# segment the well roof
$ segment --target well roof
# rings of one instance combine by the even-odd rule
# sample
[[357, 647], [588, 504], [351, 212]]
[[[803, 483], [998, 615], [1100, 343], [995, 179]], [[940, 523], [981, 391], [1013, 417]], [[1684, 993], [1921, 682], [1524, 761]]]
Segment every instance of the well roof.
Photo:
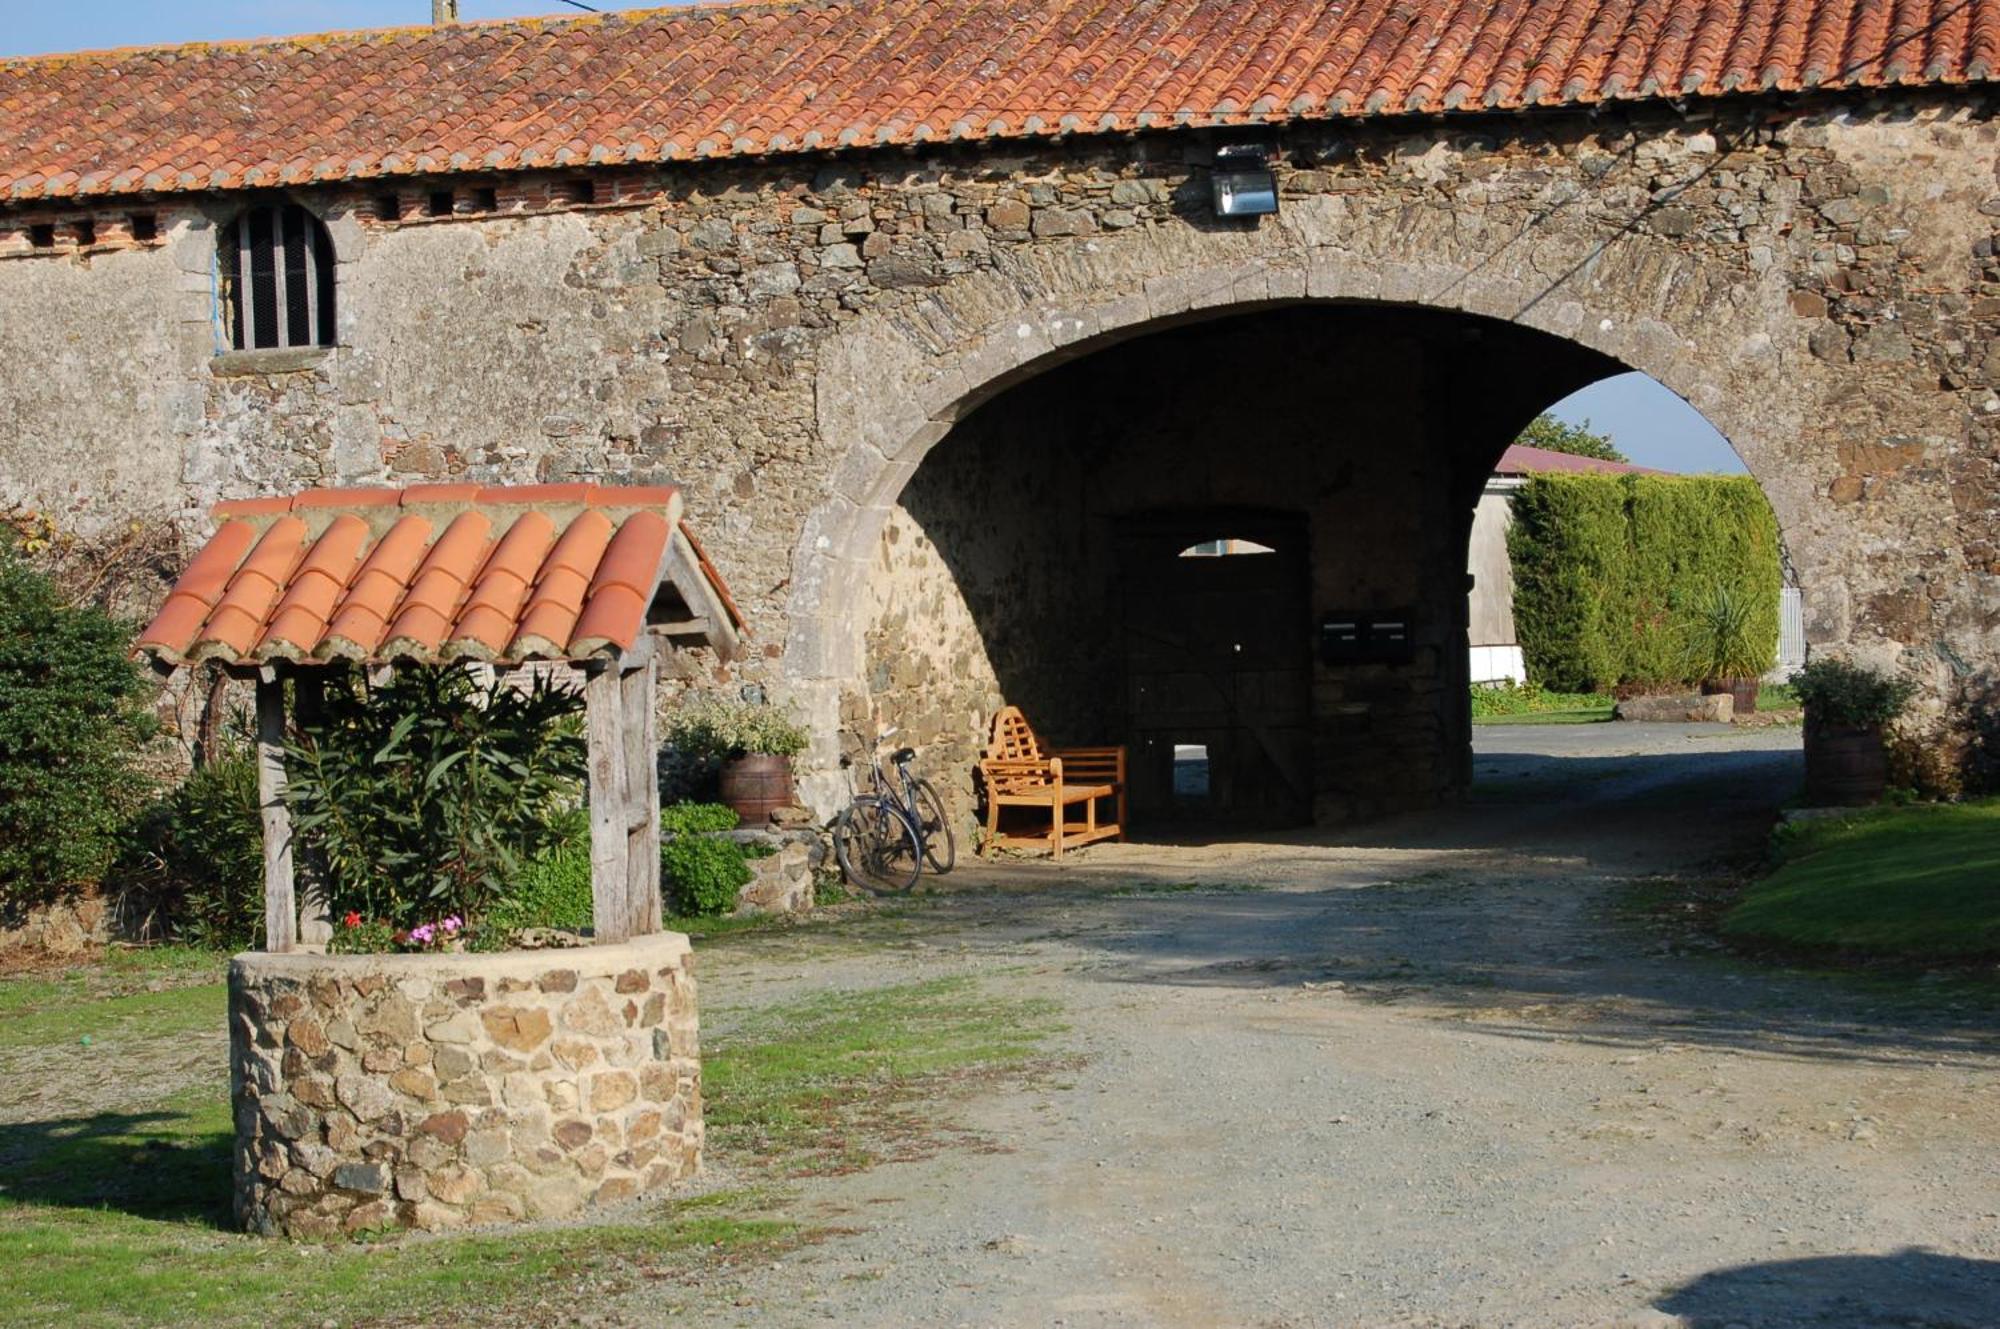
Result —
[[540, 659], [589, 664], [633, 649], [650, 620], [695, 624], [711, 644], [732, 646], [741, 621], [720, 578], [684, 528], [677, 488], [572, 485], [498, 486], [436, 484], [397, 489], [311, 489], [297, 495], [220, 503], [213, 509], [219, 525], [138, 639], [139, 649], [165, 668], [210, 659], [235, 664], [475, 660], [506, 665]]

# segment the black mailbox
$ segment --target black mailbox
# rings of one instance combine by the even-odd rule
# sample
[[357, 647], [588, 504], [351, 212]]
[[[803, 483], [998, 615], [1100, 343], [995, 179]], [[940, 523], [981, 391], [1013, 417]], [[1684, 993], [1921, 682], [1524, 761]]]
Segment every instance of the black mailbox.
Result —
[[1322, 662], [1328, 665], [1359, 664], [1397, 664], [1410, 662], [1413, 657], [1410, 613], [1397, 611], [1333, 611], [1323, 616], [1320, 626], [1320, 654]]

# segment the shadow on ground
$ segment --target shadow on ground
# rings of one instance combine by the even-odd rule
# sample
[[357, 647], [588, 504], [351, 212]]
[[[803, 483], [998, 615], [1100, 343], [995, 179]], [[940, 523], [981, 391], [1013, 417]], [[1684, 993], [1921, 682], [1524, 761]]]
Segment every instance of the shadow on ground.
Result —
[[118, 1210], [142, 1218], [225, 1226], [229, 1220], [232, 1136], [225, 1130], [205, 1130], [188, 1114], [165, 1110], [133, 1113], [108, 1113], [46, 1121], [0, 1124], [0, 1198], [12, 1203]]
[[1645, 1047], [1672, 1043], [1844, 1060], [1992, 1055], [2000, 988], [1990, 982], [1915, 983], [1912, 976], [1827, 975], [1765, 967], [1729, 955], [1702, 933], [1663, 925], [1656, 913], [1676, 907], [1677, 878], [1712, 885], [1758, 869], [1780, 807], [1795, 793], [1802, 764], [1795, 737], [1706, 737], [1666, 726], [1667, 752], [1625, 752], [1563, 734], [1557, 744], [1488, 730], [1477, 758], [1481, 782], [1467, 806], [1358, 830], [1306, 831], [1198, 847], [1113, 845], [1072, 867], [1029, 862], [968, 872], [1010, 922], [1097, 953], [1092, 972], [1104, 982], [1260, 989], [1315, 999], [1405, 1004], [1430, 1017], [1464, 1019], [1493, 1036]]
[[1737, 1324], [1753, 1329], [1767, 1324], [1849, 1326], [1921, 1326], [1937, 1329], [1972, 1329], [2000, 1322], [2000, 1263], [1962, 1258], [1911, 1248], [1889, 1255], [1846, 1255], [1747, 1265], [1710, 1272], [1656, 1302], [1659, 1310], [1681, 1317], [1688, 1329], [1718, 1329]]

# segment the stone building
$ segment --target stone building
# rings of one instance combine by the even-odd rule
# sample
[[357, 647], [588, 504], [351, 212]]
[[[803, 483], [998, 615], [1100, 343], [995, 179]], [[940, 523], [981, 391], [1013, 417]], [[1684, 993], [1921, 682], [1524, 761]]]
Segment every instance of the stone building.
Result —
[[[85, 529], [164, 509], [194, 524], [212, 499], [303, 487], [422, 479], [674, 481], [752, 624], [751, 659], [716, 674], [790, 699], [820, 733], [807, 788], [831, 800], [836, 728], [900, 724], [939, 771], [963, 772], [1001, 698], [1022, 704], [1050, 739], [1131, 741], [1136, 819], [1160, 805], [1175, 742], [1200, 729], [1240, 795], [1223, 816], [1330, 821], [1448, 799], [1468, 780], [1466, 541], [1485, 476], [1523, 423], [1567, 393], [1617, 371], [1642, 370], [1688, 400], [1726, 435], [1770, 496], [1804, 585], [1813, 647], [1903, 669], [1922, 682], [1932, 717], [2000, 657], [2000, 200], [1994, 115], [2000, 0], [1914, 0], [1890, 9], [1814, 0], [1665, 4], [1149, 0], [1107, 25], [1081, 0], [811, 1], [0, 61], [0, 498]], [[1275, 173], [1275, 215], [1217, 215], [1216, 172], [1251, 155]], [[1175, 558], [1215, 537], [1269, 545], [1269, 560]]]

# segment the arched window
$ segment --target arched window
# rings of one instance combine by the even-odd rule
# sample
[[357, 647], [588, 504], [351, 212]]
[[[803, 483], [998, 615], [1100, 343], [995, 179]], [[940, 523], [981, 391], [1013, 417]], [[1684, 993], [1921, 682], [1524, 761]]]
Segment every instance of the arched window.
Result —
[[320, 346], [334, 343], [334, 255], [330, 237], [321, 222], [298, 204], [276, 204], [248, 208], [221, 229], [217, 241], [222, 311], [232, 346], [239, 350]]

